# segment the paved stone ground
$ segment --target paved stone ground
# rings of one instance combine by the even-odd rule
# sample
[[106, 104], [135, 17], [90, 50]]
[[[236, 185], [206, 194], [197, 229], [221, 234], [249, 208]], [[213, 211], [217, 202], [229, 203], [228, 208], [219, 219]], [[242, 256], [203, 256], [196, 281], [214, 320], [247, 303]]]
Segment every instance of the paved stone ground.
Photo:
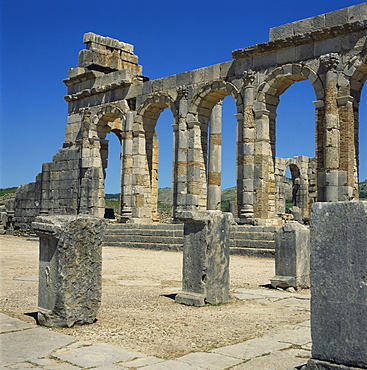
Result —
[[[96, 368], [106, 370], [136, 369], [157, 370], [163, 369], [182, 370], [208, 369], [213, 370], [231, 369], [240, 370], [289, 370], [299, 368], [306, 363], [311, 354], [311, 344], [310, 325], [309, 321], [294, 325], [286, 325], [275, 328], [262, 337], [253, 339], [233, 345], [213, 349], [207, 352], [196, 352], [171, 360], [165, 360], [142, 353], [130, 352], [123, 348], [103, 343], [96, 343], [82, 342], [73, 337], [52, 331], [8, 316], [0, 313], [0, 368], [5, 369], [50, 369], [64, 370]], [[264, 302], [269, 302], [302, 310], [309, 309], [310, 299], [309, 295], [281, 292], [275, 290], [269, 291], [262, 289], [249, 289], [241, 288], [236, 290], [235, 296], [240, 299]]]

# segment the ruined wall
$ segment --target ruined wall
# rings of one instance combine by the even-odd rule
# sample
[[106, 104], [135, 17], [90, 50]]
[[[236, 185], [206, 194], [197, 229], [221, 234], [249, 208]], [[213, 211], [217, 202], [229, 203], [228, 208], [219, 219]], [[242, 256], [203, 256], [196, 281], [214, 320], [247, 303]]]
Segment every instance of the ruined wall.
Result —
[[[69, 87], [65, 99], [68, 103], [68, 122], [63, 150], [43, 172], [45, 179], [39, 178], [41, 189], [45, 187], [42, 212], [85, 213], [102, 215], [104, 206], [104, 175], [108, 152], [106, 134], [112, 132], [118, 136], [122, 145], [121, 220], [125, 222], [150, 222], [155, 218], [159, 143], [156, 137], [155, 126], [161, 112], [168, 107], [173, 115], [173, 194], [174, 212], [181, 209], [194, 209], [203, 210], [215, 208], [221, 170], [218, 166], [218, 153], [221, 148], [220, 134], [222, 129], [216, 120], [220, 114], [216, 108], [226, 96], [231, 96], [236, 104], [237, 134], [237, 201], [235, 217], [239, 223], [270, 225], [281, 223], [277, 194], [276, 137], [276, 113], [280, 95], [294, 83], [306, 80], [312, 85], [315, 95], [316, 170], [312, 170], [313, 182], [308, 184], [313, 193], [309, 198], [315, 200], [316, 193], [314, 177], [317, 176], [317, 201], [357, 200], [358, 132], [358, 108], [361, 91], [367, 77], [367, 2], [355, 6], [270, 29], [270, 41], [234, 51], [230, 61], [150, 81], [142, 75], [142, 69], [131, 45], [90, 33], [83, 36], [87, 48], [80, 52], [77, 67], [70, 69], [65, 84]], [[26, 213], [36, 215], [41, 211], [38, 207], [24, 208], [20, 205], [16, 210], [16, 219], [21, 220]], [[68, 160], [69, 152], [71, 161], [67, 171], [57, 167]], [[52, 192], [60, 191], [61, 196], [57, 201]], [[23, 188], [17, 196], [20, 202], [24, 192]], [[210, 151], [210, 140], [217, 150]]]
[[[276, 202], [277, 206], [277, 214], [283, 218], [285, 213], [286, 193], [292, 200], [293, 206], [296, 206], [300, 208], [302, 218], [309, 218], [312, 204], [317, 201], [316, 172], [316, 163], [315, 158], [309, 158], [305, 156], [298, 156], [293, 158], [276, 158], [275, 173], [277, 196]], [[288, 166], [291, 173], [291, 183], [286, 177], [286, 173]]]

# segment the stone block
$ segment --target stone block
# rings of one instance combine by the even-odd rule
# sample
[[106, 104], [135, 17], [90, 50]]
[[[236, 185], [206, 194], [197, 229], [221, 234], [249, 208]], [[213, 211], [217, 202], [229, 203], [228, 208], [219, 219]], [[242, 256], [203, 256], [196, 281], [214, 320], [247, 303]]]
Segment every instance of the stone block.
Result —
[[293, 23], [290, 23], [276, 27], [270, 29], [269, 40], [269, 41], [273, 41], [277, 40], [282, 39], [293, 36]]
[[342, 38], [340, 37], [335, 37], [337, 38], [328, 39], [319, 41], [314, 44], [314, 54], [315, 56], [324, 54], [332, 52], [341, 52], [342, 48]]
[[347, 8], [348, 16], [348, 22], [352, 23], [358, 21], [363, 21], [367, 19], [367, 3], [365, 2], [360, 4]]
[[182, 291], [176, 297], [176, 302], [188, 305], [201, 306], [208, 304], [228, 303], [231, 299], [229, 291], [229, 243], [230, 225], [233, 220], [232, 214], [218, 211], [195, 212], [187, 211], [181, 211], [176, 214], [176, 217], [184, 222], [183, 276]]
[[295, 221], [291, 221], [283, 225], [279, 231], [275, 234], [275, 272], [276, 274], [271, 281], [272, 286], [276, 288], [279, 287], [283, 288], [294, 287], [295, 289], [304, 288], [308, 288], [310, 285], [309, 277], [310, 265], [310, 244], [309, 229]]
[[325, 27], [331, 27], [348, 23], [348, 8], [343, 8], [345, 9], [341, 9], [328, 13], [325, 14]]
[[311, 328], [313, 346], [312, 351], [312, 360], [309, 364], [308, 369], [344, 369], [367, 368], [367, 326], [366, 322], [367, 312], [367, 229], [367, 202], [336, 202], [334, 203], [315, 203], [312, 208], [311, 219]]
[[324, 28], [325, 26], [325, 14], [309, 18], [294, 22], [293, 25], [294, 35], [299, 35], [309, 33], [312, 31]]
[[38, 314], [38, 322], [42, 325], [50, 327], [70, 327], [76, 324], [89, 324], [94, 322], [100, 305], [101, 295], [102, 242], [106, 225], [103, 219], [86, 215], [76, 216], [38, 216], [32, 226], [34, 230], [40, 238], [39, 277]]

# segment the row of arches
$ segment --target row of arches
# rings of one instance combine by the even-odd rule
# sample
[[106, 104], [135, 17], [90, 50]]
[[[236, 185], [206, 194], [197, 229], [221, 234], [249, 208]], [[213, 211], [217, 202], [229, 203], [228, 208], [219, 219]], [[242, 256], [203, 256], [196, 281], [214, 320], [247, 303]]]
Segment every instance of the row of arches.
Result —
[[[205, 204], [198, 201], [199, 205], [208, 207], [207, 194], [212, 183], [220, 189], [223, 172], [226, 167], [227, 151], [233, 168], [234, 157], [237, 161], [237, 175], [231, 172], [237, 183], [237, 192], [240, 187], [238, 182], [244, 175], [238, 173], [241, 169], [238, 162], [240, 157], [239, 148], [240, 133], [238, 127], [240, 120], [238, 116], [247, 114], [246, 107], [256, 114], [263, 111], [268, 112], [269, 132], [265, 134], [270, 139], [271, 157], [284, 156], [306, 155], [311, 156], [316, 155], [315, 140], [309, 140], [315, 133], [315, 109], [310, 101], [310, 95], [317, 101], [323, 100], [325, 87], [318, 75], [307, 67], [296, 64], [277, 68], [255, 89], [254, 79], [241, 90], [232, 83], [225, 81], [216, 81], [201, 88], [192, 99], [185, 99], [190, 92], [188, 87], [185, 92], [179, 92], [181, 100], [176, 100], [166, 93], [157, 93], [147, 98], [138, 108], [134, 115], [130, 135], [144, 136], [144, 148], [140, 148], [140, 154], [145, 156], [148, 176], [149, 186], [152, 195], [150, 202], [152, 213], [156, 212], [157, 194], [159, 183], [158, 164], [166, 168], [171, 162], [173, 171], [172, 179], [174, 191], [179, 192], [177, 179], [180, 163], [177, 143], [178, 137], [177, 132], [183, 124], [188, 125], [193, 121], [199, 128], [199, 137], [202, 163], [190, 162], [196, 171], [200, 171], [201, 188], [194, 191], [188, 186], [185, 193], [198, 195], [205, 199]], [[104, 140], [102, 131], [116, 133], [118, 145], [126, 139], [127, 131], [126, 124], [126, 113], [121, 112], [98, 112], [94, 119], [98, 137]], [[227, 106], [228, 99], [232, 101], [231, 115], [237, 115], [232, 124], [230, 150], [222, 146], [223, 136], [227, 135], [228, 124], [213, 132], [213, 111], [223, 100]], [[280, 98], [284, 98], [288, 92], [293, 93], [295, 86], [301, 86], [302, 102], [307, 103], [299, 106], [309, 105], [306, 116], [302, 110], [292, 119], [282, 117], [296, 111], [294, 107], [281, 110]], [[358, 108], [363, 84], [367, 78], [363, 68], [359, 68], [350, 81], [359, 81], [361, 87], [353, 92], [356, 119], [355, 124], [356, 131], [359, 131]], [[220, 143], [222, 154], [222, 162], [226, 165], [221, 167], [217, 158], [217, 166], [210, 173], [210, 151], [216, 144]], [[303, 150], [305, 141], [309, 143], [308, 148], [312, 148], [311, 152], [284, 152], [284, 147]], [[157, 128], [168, 124], [160, 123], [162, 119], [167, 122], [170, 118], [174, 127], [170, 131], [167, 127], [161, 128], [165, 135], [159, 135]], [[243, 101], [249, 98], [247, 93], [252, 88], [253, 100]], [[276, 145], [276, 142], [288, 136], [284, 144]], [[288, 122], [288, 126], [281, 129], [282, 121]], [[190, 182], [190, 173], [187, 172], [185, 182]], [[116, 163], [120, 163], [120, 156], [115, 154]], [[159, 160], [158, 147], [161, 155], [164, 159]], [[300, 128], [308, 126], [302, 132]], [[128, 170], [125, 163], [125, 175]], [[107, 162], [102, 168], [107, 169]], [[237, 199], [237, 205], [242, 200]], [[306, 97], [303, 90], [307, 90]], [[191, 139], [195, 141], [195, 134]], [[238, 208], [235, 213], [240, 214]], [[130, 202], [133, 208], [134, 203]]]

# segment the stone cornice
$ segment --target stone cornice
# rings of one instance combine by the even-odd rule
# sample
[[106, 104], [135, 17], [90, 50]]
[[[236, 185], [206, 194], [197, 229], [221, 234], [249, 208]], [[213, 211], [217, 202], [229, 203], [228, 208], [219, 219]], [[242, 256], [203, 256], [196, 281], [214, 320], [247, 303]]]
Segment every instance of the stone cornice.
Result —
[[254, 56], [260, 54], [266, 53], [280, 49], [297, 46], [331, 38], [348, 33], [367, 29], [367, 20], [363, 21], [359, 21], [321, 29], [306, 33], [264, 43], [259, 44], [241, 49], [234, 50], [232, 53], [232, 58], [237, 59]]

